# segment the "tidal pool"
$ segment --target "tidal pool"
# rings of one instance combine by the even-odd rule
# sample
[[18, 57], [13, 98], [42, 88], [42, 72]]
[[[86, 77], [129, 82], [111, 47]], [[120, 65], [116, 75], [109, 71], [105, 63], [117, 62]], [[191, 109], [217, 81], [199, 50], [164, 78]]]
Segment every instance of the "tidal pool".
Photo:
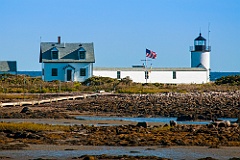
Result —
[[233, 157], [240, 157], [240, 147], [222, 147], [217, 149], [215, 148], [201, 147], [193, 146], [185, 147], [187, 146], [181, 147], [169, 147], [165, 148], [156, 146], [152, 147], [126, 147], [94, 146], [69, 146], [64, 149], [60, 146], [49, 145], [45, 147], [44, 145], [39, 148], [35, 144], [35, 149], [33, 146], [32, 150], [24, 150], [4, 151], [0, 151], [0, 155], [3, 156], [10, 157], [14, 159], [18, 159], [45, 158], [70, 159], [74, 157], [79, 157], [83, 155], [100, 155], [104, 154], [109, 155], [117, 155], [146, 156], [155, 156], [164, 158], [179, 159], [197, 159], [201, 158], [210, 157], [217, 159], [226, 160]]
[[[176, 121], [177, 119], [177, 117], [152, 117], [148, 118], [144, 117], [112, 117], [94, 116], [77, 116], [76, 119], [83, 120], [117, 120], [124, 121], [141, 122], [154, 122], [165, 123], [169, 123], [170, 120], [172, 120]], [[176, 123], [181, 124], [193, 124], [197, 125], [202, 124], [200, 125], [208, 124], [212, 121], [179, 121]], [[237, 118], [218, 118], [221, 120], [237, 121]]]

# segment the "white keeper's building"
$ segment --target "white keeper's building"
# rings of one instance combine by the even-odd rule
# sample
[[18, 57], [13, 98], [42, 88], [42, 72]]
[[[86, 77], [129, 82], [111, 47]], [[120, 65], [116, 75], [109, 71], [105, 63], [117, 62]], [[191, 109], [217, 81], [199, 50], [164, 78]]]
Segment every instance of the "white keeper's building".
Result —
[[115, 78], [120, 79], [128, 77], [135, 82], [142, 83], [157, 83], [180, 84], [184, 83], [187, 84], [193, 83], [197, 84], [208, 83], [210, 80], [210, 55], [211, 47], [206, 45], [206, 39], [202, 37], [200, 32], [198, 37], [194, 41], [194, 46], [190, 46], [191, 58], [191, 67], [187, 68], [148, 68], [143, 65], [130, 68], [103, 68], [93, 67], [93, 63], [95, 63], [95, 60], [93, 43], [61, 43], [61, 37], [58, 37], [58, 42], [41, 42], [40, 47], [40, 53], [39, 62], [42, 63], [42, 79], [45, 81], [52, 81], [56, 80], [63, 81], [74, 81], [83, 82], [89, 78], [93, 76], [98, 76]]
[[194, 41], [194, 46], [190, 46], [191, 58], [191, 67], [187, 68], [145, 68], [144, 65], [130, 68], [99, 68], [97, 67], [93, 68], [93, 75], [96, 76], [108, 77], [120, 79], [127, 77], [131, 78], [134, 82], [143, 83], [157, 83], [180, 84], [192, 84], [190, 83], [197, 84], [208, 83], [210, 80], [210, 55], [211, 47], [206, 45], [206, 39], [202, 37], [200, 32], [198, 37]]

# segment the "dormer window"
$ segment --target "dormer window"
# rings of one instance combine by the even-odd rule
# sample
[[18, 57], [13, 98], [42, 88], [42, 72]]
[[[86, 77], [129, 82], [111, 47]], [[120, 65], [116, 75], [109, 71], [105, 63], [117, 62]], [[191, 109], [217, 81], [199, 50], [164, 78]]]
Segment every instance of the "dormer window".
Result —
[[59, 53], [58, 49], [55, 47], [51, 50], [52, 58], [53, 59], [59, 59], [58, 53]]
[[80, 48], [79, 51], [79, 59], [86, 59], [86, 52], [84, 48]]

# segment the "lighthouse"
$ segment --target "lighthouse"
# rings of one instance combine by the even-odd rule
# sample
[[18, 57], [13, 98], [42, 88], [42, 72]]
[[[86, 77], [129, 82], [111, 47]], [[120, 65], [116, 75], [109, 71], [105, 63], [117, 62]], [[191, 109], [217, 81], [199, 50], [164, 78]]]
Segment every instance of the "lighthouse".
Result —
[[190, 47], [191, 55], [191, 68], [203, 68], [207, 70], [207, 77], [206, 81], [209, 82], [210, 80], [210, 55], [211, 47], [206, 45], [206, 40], [203, 36], [202, 38], [201, 32], [198, 37], [194, 40], [194, 46], [192, 46]]

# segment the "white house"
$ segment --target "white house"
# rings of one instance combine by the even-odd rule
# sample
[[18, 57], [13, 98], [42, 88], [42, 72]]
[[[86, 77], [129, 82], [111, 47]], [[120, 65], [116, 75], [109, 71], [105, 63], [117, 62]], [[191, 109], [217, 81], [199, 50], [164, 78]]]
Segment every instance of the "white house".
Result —
[[17, 74], [17, 62], [15, 61], [0, 61], [0, 74], [6, 74], [4, 73], [9, 74]]
[[93, 75], [93, 63], [95, 63], [95, 60], [93, 43], [61, 43], [61, 37], [58, 37], [58, 42], [41, 42], [40, 47], [40, 57], [39, 62], [42, 63], [42, 79], [45, 81], [51, 81], [55, 80], [66, 81], [77, 81], [82, 82], [84, 81]]
[[206, 39], [202, 38], [201, 33], [194, 41], [194, 46], [190, 46], [191, 56], [191, 68], [148, 68], [144, 66], [145, 65], [131, 68], [93, 68], [93, 75], [96, 76], [108, 77], [120, 79], [123, 78], [128, 77], [135, 82], [142, 83], [159, 83], [180, 84], [184, 83], [187, 84], [194, 83], [198, 84], [210, 82], [210, 47], [206, 45]]
[[165, 83], [174, 84], [185, 83], [189, 84], [191, 83], [195, 83], [199, 84], [208, 82], [206, 69], [202, 68], [154, 68], [146, 70], [145, 68], [94, 68], [94, 76], [98, 76], [115, 78], [120, 79], [127, 77], [128, 77], [134, 81], [132, 82], [143, 83]]

